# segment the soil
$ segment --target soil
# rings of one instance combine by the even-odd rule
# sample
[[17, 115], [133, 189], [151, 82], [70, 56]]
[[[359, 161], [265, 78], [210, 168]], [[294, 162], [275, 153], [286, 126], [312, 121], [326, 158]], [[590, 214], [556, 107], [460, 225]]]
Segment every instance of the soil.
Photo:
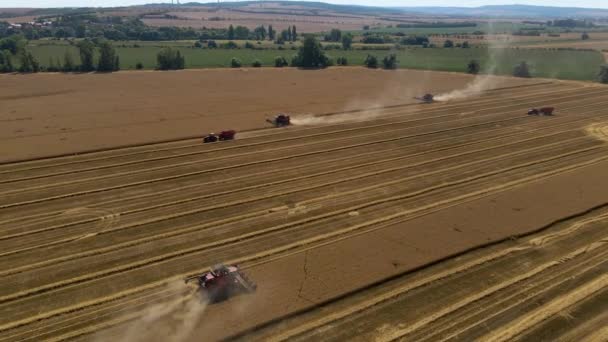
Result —
[[[309, 125], [249, 132], [236, 140], [209, 144], [192, 139], [0, 165], [0, 340], [102, 340], [189, 341], [240, 338], [247, 340], [346, 340], [437, 339], [458, 337], [464, 340], [569, 339], [603, 338], [606, 317], [608, 193], [603, 185], [608, 164], [608, 147], [602, 133], [607, 117], [608, 87], [577, 82], [552, 82], [484, 92], [465, 99], [386, 108], [324, 117], [327, 121]], [[238, 265], [257, 286], [257, 292], [235, 296], [222, 303], [206, 305], [183, 280], [219, 262]], [[554, 116], [530, 116], [527, 109], [547, 102], [556, 108]], [[328, 100], [315, 104], [326, 109], [334, 104]]]
[[[376, 106], [383, 106], [416, 102], [413, 97], [427, 92], [440, 93], [462, 87], [473, 78], [464, 74], [401, 70], [395, 71], [371, 70], [360, 68], [335, 68], [305, 71], [288, 68], [283, 69], [265, 68], [256, 69], [192, 70], [172, 72], [121, 72], [109, 74], [74, 74], [0, 75], [0, 88], [4, 89], [0, 97], [0, 162], [13, 161], [130, 145], [201, 136], [208, 133], [228, 129], [240, 131], [268, 127], [264, 119], [280, 112], [295, 114], [317, 114]], [[538, 82], [509, 78], [496, 78], [495, 88]]]

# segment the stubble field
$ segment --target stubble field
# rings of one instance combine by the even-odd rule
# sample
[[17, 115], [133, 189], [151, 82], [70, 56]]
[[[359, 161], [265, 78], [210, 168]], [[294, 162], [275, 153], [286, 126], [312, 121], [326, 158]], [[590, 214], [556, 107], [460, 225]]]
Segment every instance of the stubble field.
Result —
[[[227, 70], [190, 70], [174, 72], [122, 72], [110, 74], [62, 74], [0, 75], [0, 102], [1, 126], [0, 163], [130, 145], [197, 137], [210, 132], [226, 129], [241, 131], [268, 127], [264, 119], [282, 111], [297, 115], [332, 113], [364, 108], [415, 103], [414, 97], [428, 92], [442, 93], [463, 87], [474, 79], [471, 75], [407, 70], [388, 71], [357, 68], [331, 68], [327, 70], [302, 71], [293, 68], [277, 69], [245, 69]], [[537, 80], [526, 80], [498, 77], [492, 81], [492, 87], [504, 87], [541, 82]]]
[[[395, 106], [373, 111], [373, 119], [253, 132], [235, 141], [204, 145], [197, 139], [103, 151], [75, 156], [0, 165], [0, 271], [0, 340], [83, 339], [165, 340], [170, 332], [175, 340], [245, 339], [410, 340], [480, 339], [501, 341], [516, 338], [605, 338], [608, 280], [606, 256], [608, 195], [605, 179], [608, 162], [606, 135], [608, 87], [562, 82], [546, 82], [484, 92], [476, 97], [436, 104]], [[193, 301], [181, 279], [217, 262], [238, 263], [258, 285], [258, 292], [206, 307]], [[554, 117], [526, 116], [527, 107], [553, 105], [558, 109]], [[344, 115], [370, 118], [365, 110]]]

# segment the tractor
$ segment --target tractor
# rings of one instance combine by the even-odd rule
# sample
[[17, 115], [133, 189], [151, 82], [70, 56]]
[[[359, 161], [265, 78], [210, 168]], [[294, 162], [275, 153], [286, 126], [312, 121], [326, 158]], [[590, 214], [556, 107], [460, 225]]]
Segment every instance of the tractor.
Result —
[[272, 119], [267, 119], [266, 121], [277, 127], [289, 126], [291, 124], [290, 121], [290, 116], [285, 114], [278, 114]]
[[236, 131], [232, 130], [227, 130], [225, 131], [221, 131], [219, 135], [214, 134], [216, 133], [211, 133], [203, 138], [203, 143], [210, 143], [219, 141], [234, 140], [235, 134], [236, 136]]
[[527, 114], [530, 115], [539, 115], [552, 116], [554, 111], [554, 107], [542, 107], [538, 109], [537, 108], [533, 108], [529, 110], [528, 110]]
[[201, 274], [186, 278], [185, 281], [186, 284], [192, 280], [196, 279], [200, 294], [205, 299], [210, 303], [215, 303], [223, 301], [233, 296], [243, 293], [251, 293], [256, 291], [257, 285], [247, 278], [247, 276], [240, 271], [238, 265], [227, 265], [220, 264], [212, 267], [210, 271]]
[[419, 100], [425, 103], [430, 103], [434, 102], [434, 95], [432, 94], [428, 93], [420, 97], [415, 97], [415, 99]]

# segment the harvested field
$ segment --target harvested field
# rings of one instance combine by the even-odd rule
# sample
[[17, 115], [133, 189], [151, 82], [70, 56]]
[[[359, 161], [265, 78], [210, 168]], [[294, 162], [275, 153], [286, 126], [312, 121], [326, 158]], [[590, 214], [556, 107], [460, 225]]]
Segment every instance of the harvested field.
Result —
[[[171, 333], [174, 340], [263, 339], [392, 340], [449, 339], [506, 341], [514, 339], [601, 338], [606, 335], [607, 311], [608, 195], [605, 179], [608, 164], [608, 144], [597, 137], [608, 117], [608, 88], [580, 83], [553, 82], [485, 92], [476, 98], [426, 105], [395, 106], [374, 111], [375, 120], [253, 132], [235, 141], [204, 145], [197, 139], [111, 150], [74, 156], [0, 165], [0, 276], [0, 341], [19, 340], [114, 339], [162, 341]], [[203, 271], [216, 262], [238, 263], [258, 285], [257, 292], [205, 307], [194, 300], [181, 279]], [[556, 116], [526, 116], [527, 108], [547, 104], [557, 107]]]
[[[1, 100], [0, 109], [0, 162], [19, 160], [99, 149], [193, 137], [224, 129], [248, 130], [265, 127], [265, 117], [281, 111], [297, 114], [336, 112], [360, 108], [384, 106], [416, 102], [412, 97], [428, 92], [440, 93], [462, 87], [474, 78], [461, 74], [403, 70], [393, 71], [371, 70], [360, 68], [334, 68], [316, 71], [303, 71], [287, 68], [282, 69], [194, 70], [175, 72], [122, 72], [104, 75], [93, 74], [73, 75], [60, 74], [0, 75]], [[496, 78], [493, 87], [505, 87], [542, 82], [537, 80], [523, 80], [511, 78]]]

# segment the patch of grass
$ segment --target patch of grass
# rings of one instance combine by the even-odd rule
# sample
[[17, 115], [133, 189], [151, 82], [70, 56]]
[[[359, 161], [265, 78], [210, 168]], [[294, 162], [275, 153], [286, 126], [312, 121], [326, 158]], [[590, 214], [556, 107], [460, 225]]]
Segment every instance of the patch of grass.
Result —
[[[366, 55], [371, 54], [381, 59], [391, 52], [396, 54], [400, 68], [466, 72], [466, 67], [470, 60], [475, 59], [480, 62], [482, 73], [495, 61], [495, 73], [499, 74], [510, 75], [515, 65], [524, 60], [531, 66], [532, 77], [541, 77], [580, 80], [594, 80], [604, 60], [601, 53], [593, 51], [550, 51], [542, 49], [524, 49], [500, 48], [490, 49], [480, 47], [467, 49], [421, 48], [410, 48], [392, 51], [382, 50], [331, 50], [326, 53], [334, 59], [338, 57], [346, 57], [351, 65], [363, 65]], [[197, 49], [184, 46], [174, 45], [185, 56], [187, 68], [209, 68], [230, 67], [230, 61], [234, 56], [247, 66], [258, 59], [263, 66], [273, 66], [276, 56], [283, 56], [289, 61], [296, 51], [288, 49], [283, 50], [273, 49], [258, 50], [246, 49]], [[145, 69], [153, 69], [156, 65], [156, 56], [162, 45], [142, 45], [138, 48], [124, 47], [118, 43], [117, 50], [120, 57], [121, 69], [134, 69], [138, 62], [142, 62]], [[80, 60], [75, 46], [50, 44], [48, 45], [31, 45], [27, 47], [44, 66], [48, 65], [50, 58], [62, 60], [66, 51], [72, 54], [76, 63]]]

